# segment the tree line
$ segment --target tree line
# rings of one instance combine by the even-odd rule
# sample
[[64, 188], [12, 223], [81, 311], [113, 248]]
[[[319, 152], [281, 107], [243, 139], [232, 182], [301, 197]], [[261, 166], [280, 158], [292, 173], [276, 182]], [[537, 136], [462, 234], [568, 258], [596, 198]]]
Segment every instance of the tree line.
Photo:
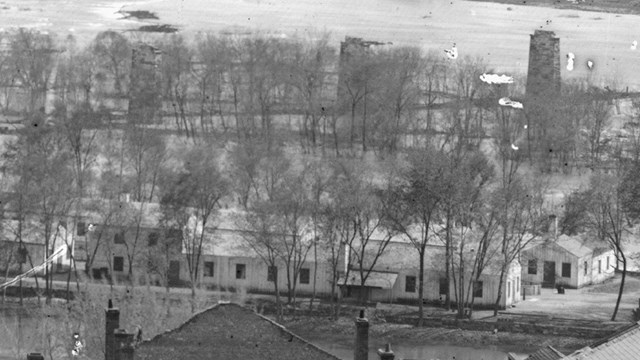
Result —
[[[544, 206], [545, 177], [538, 175], [573, 162], [596, 165], [610, 159], [627, 164], [636, 147], [602, 140], [611, 114], [610, 100], [587, 82], [566, 85], [554, 116], [539, 123], [529, 121], [527, 112], [499, 106], [498, 98], [522, 96], [522, 86], [485, 85], [478, 76], [491, 70], [479, 59], [463, 57], [454, 62], [409, 46], [355, 51], [341, 60], [326, 36], [311, 40], [287, 40], [260, 35], [230, 37], [203, 33], [191, 40], [175, 34], [148, 40], [162, 51], [162, 61], [148, 69], [159, 78], [162, 107], [146, 113], [153, 117], [116, 119], [117, 102], [130, 96], [133, 41], [114, 31], [100, 33], [88, 46], [80, 48], [71, 37], [59, 43], [53, 35], [23, 29], [5, 35], [0, 86], [5, 90], [0, 102], [6, 114], [20, 113], [26, 125], [5, 143], [3, 178], [16, 228], [11, 230], [21, 245], [23, 225], [32, 216], [43, 225], [47, 252], [60, 215], [82, 217], [84, 199], [98, 199], [93, 208], [99, 225], [94, 247], [87, 249], [87, 271], [101, 250], [109, 254], [114, 241], [105, 230], [111, 225], [128, 227], [126, 247], [129, 277], [134, 278], [139, 263], [161, 275], [168, 289], [169, 259], [179, 255], [171, 245], [179, 228], [193, 294], [199, 282], [207, 226], [214, 227], [221, 208], [242, 209], [237, 225], [246, 231], [243, 244], [255, 251], [269, 268], [285, 263], [287, 302], [295, 302], [298, 276], [309, 255], [327, 254], [331, 268], [333, 299], [353, 270], [363, 286], [394, 235], [404, 235], [416, 250], [420, 315], [424, 296], [424, 262], [428, 243], [444, 244], [446, 279], [456, 285], [445, 301], [456, 304], [460, 316], [473, 302], [472, 285], [491, 265], [500, 268], [499, 298], [508, 268], [527, 244], [544, 234], [551, 210]], [[158, 246], [150, 250], [143, 238], [146, 214], [157, 203], [160, 209]], [[341, 274], [340, 254], [350, 248], [348, 274]], [[38, 107], [53, 89], [52, 110], [47, 114]], [[527, 141], [527, 123], [546, 134]], [[586, 206], [570, 216], [578, 218], [594, 208]], [[44, 286], [50, 300], [51, 275], [47, 273]], [[624, 185], [633, 190], [633, 176]], [[122, 201], [126, 192], [134, 202]], [[573, 229], [589, 229], [582, 222]], [[278, 283], [273, 284], [280, 305]], [[626, 175], [626, 165], [617, 173]]]

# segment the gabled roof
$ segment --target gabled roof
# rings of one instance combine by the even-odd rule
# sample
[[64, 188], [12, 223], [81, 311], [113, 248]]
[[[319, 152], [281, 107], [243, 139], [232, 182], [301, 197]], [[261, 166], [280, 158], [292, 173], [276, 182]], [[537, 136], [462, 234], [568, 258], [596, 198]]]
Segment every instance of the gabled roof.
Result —
[[[382, 271], [392, 271], [407, 270], [411, 269], [415, 270], [419, 269], [419, 253], [415, 245], [409, 242], [390, 241], [386, 246], [384, 251], [377, 260], [374, 269]], [[425, 269], [435, 270], [440, 269], [444, 266], [444, 257], [445, 251], [444, 246], [436, 245], [427, 245], [425, 253]], [[372, 259], [378, 251], [379, 247], [382, 246], [382, 241], [370, 240], [368, 245], [367, 254]]]
[[270, 359], [277, 360], [299, 359], [312, 360], [340, 360], [334, 356], [292, 333], [282, 326], [248, 309], [236, 304], [219, 304], [197, 314], [177, 329], [159, 335], [148, 341], [143, 342], [136, 348], [134, 358], [140, 360], [172, 360], [176, 359], [185, 360], [219, 359], [238, 360]]
[[563, 354], [551, 346], [546, 346], [533, 353], [526, 358], [526, 360], [556, 360], [564, 358], [564, 354]]
[[640, 321], [623, 330], [613, 335], [584, 348], [578, 350], [563, 359], [584, 360], [637, 360], [640, 356]]
[[583, 236], [568, 236], [563, 234], [559, 237], [555, 243], [559, 246], [566, 250], [570, 253], [578, 257], [581, 257], [592, 254], [597, 255], [598, 253], [602, 253], [602, 249], [606, 249], [606, 244], [600, 244], [594, 241], [591, 241]]

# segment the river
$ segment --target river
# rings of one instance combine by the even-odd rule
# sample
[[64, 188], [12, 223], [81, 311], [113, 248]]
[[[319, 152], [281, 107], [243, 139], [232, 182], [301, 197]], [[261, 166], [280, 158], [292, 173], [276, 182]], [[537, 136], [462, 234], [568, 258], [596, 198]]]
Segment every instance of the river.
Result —
[[[640, 72], [634, 70], [640, 61], [640, 50], [630, 50], [632, 41], [640, 39], [640, 16], [632, 15], [477, 2], [440, 0], [356, 0], [345, 2], [341, 0], [216, 0], [135, 0], [125, 1], [111, 0], [55, 1], [33, 0], [6, 0], [0, 18], [5, 27], [29, 26], [40, 30], [57, 32], [61, 38], [72, 33], [82, 42], [90, 41], [99, 31], [110, 29], [134, 29], [141, 25], [141, 21], [120, 19], [123, 15], [114, 13], [123, 8], [127, 10], [146, 10], [156, 12], [160, 19], [156, 22], [174, 25], [189, 36], [201, 31], [258, 31], [272, 33], [280, 37], [312, 38], [325, 31], [329, 32], [332, 44], [337, 45], [346, 35], [403, 45], [414, 45], [443, 54], [442, 49], [449, 48], [455, 42], [461, 56], [483, 57], [489, 69], [514, 75], [518, 81], [526, 76], [530, 35], [537, 29], [554, 31], [560, 39], [561, 59], [568, 52], [575, 53], [575, 70], [570, 72], [562, 65], [562, 77], [566, 79], [589, 76], [599, 85], [640, 90]], [[586, 67], [587, 59], [596, 63], [592, 71]]]

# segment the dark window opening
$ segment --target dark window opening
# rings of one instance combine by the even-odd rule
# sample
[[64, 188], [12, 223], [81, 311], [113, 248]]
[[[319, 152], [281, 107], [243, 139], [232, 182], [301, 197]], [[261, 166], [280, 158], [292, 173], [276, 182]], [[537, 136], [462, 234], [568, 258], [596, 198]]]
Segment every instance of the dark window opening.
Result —
[[414, 293], [416, 289], [416, 277], [414, 276], [406, 276], [405, 285], [405, 292]]
[[166, 236], [168, 239], [179, 240], [177, 239], [182, 240], [182, 236], [183, 234], [181, 229], [170, 229], [166, 231]]
[[159, 234], [156, 232], [152, 232], [150, 233], [149, 233], [147, 238], [148, 244], [148, 246], [153, 246], [157, 245]]
[[473, 291], [474, 297], [479, 297], [479, 298], [483, 297], [483, 282], [481, 281], [475, 281], [473, 285]]
[[528, 264], [528, 274], [532, 275], [536, 275], [537, 273], [537, 260], [535, 259], [529, 259]]
[[207, 277], [213, 277], [214, 275], [214, 262], [204, 262], [204, 276]]
[[511, 296], [511, 282], [509, 282], [511, 281], [507, 282], [507, 298], [510, 298]]
[[236, 279], [245, 279], [246, 277], [246, 265], [244, 264], [236, 264]]
[[273, 282], [277, 280], [277, 270], [278, 270], [276, 266], [269, 266], [268, 269], [267, 277], [267, 281]]
[[571, 278], [571, 264], [569, 263], [562, 263], [562, 277], [569, 278]]
[[588, 264], [585, 260], [584, 265], [584, 275], [587, 275], [588, 271]]
[[114, 235], [114, 243], [117, 244], [124, 244], [125, 242], [125, 231], [123, 230]]
[[607, 265], [606, 269], [608, 270], [610, 267], [610, 259], [608, 255], [606, 259], [607, 260], [606, 265]]
[[449, 283], [446, 277], [443, 277], [439, 279], [439, 295], [445, 295], [448, 293], [449, 287]]
[[[86, 226], [85, 222], [78, 222], [77, 225], [77, 235], [80, 236], [85, 236], [86, 232]], [[65, 227], [66, 229], [66, 225], [65, 223]]]
[[113, 270], [116, 271], [124, 271], [124, 258], [119, 256], [114, 256], [113, 261]]
[[310, 282], [310, 269], [306, 268], [302, 268], [300, 271], [300, 283], [303, 284], [309, 284]]
[[17, 255], [17, 259], [19, 264], [22, 264], [26, 263], [28, 255], [28, 250], [25, 248], [19, 248], [18, 251]]
[[598, 260], [598, 273], [601, 274], [602, 272], [602, 268], [601, 263], [602, 265], [602, 260]]

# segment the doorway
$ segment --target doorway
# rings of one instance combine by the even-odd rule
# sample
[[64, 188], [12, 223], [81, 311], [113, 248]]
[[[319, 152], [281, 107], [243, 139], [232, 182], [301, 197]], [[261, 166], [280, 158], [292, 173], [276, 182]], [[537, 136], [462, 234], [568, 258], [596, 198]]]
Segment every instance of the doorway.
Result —
[[544, 264], [543, 283], [543, 287], [554, 287], [555, 285], [555, 273], [556, 263], [552, 261], [545, 261]]

